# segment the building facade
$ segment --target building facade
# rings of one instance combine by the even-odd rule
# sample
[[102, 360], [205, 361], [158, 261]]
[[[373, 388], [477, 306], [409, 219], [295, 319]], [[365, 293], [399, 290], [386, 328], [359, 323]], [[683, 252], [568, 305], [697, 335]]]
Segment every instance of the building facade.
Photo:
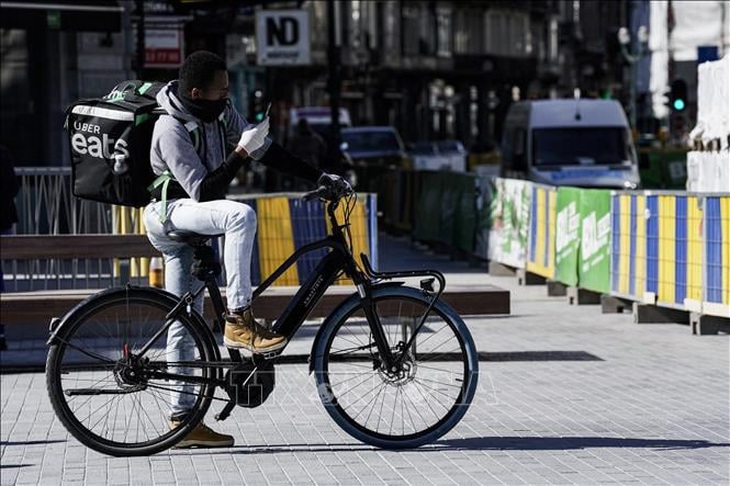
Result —
[[[185, 54], [204, 47], [225, 57], [231, 70], [231, 96], [240, 110], [250, 116], [260, 101], [273, 101], [273, 134], [283, 141], [290, 106], [329, 105], [332, 66], [328, 61], [328, 24], [333, 20], [340, 62], [341, 106], [349, 108], [354, 124], [395, 125], [407, 141], [448, 138], [459, 139], [467, 145], [501, 138], [502, 122], [509, 104], [518, 99], [571, 96], [577, 87], [584, 96], [624, 96], [625, 72], [614, 40], [619, 27], [626, 24], [627, 1], [603, 2], [568, 0], [457, 1], [347, 0], [334, 2], [334, 19], [329, 18], [328, 1], [138, 1], [130, 0], [94, 2], [78, 1], [55, 5], [38, 2], [0, 2], [0, 38], [2, 42], [2, 128], [0, 142], [10, 148], [22, 165], [65, 165], [69, 162], [63, 134], [64, 109], [75, 99], [102, 95], [121, 80], [137, 77], [161, 80], [173, 79]], [[307, 11], [309, 18], [308, 42], [311, 55], [308, 64], [292, 66], [258, 66], [255, 13], [261, 10], [294, 9]], [[79, 22], [75, 15], [92, 12], [99, 18], [92, 22]], [[144, 21], [144, 36], [137, 35], [141, 17]], [[139, 39], [146, 39], [140, 51]]]

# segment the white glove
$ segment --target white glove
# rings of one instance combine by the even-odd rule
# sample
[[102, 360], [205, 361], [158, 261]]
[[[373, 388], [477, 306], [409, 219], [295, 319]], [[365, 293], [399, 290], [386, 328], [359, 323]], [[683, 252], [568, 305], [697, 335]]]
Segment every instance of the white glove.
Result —
[[264, 120], [255, 126], [251, 126], [244, 130], [238, 143], [237, 146], [242, 148], [249, 155], [253, 152], [262, 147], [269, 132], [269, 117], [267, 116]]

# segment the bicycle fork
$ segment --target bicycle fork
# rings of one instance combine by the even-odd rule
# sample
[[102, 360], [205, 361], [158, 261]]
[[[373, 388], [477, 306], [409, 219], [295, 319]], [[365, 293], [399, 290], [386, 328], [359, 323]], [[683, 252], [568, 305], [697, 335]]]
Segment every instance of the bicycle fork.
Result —
[[357, 289], [360, 296], [363, 309], [379, 354], [386, 370], [396, 372], [396, 365], [393, 354], [388, 343], [383, 327], [373, 305], [372, 292], [369, 282], [364, 282], [357, 285]]

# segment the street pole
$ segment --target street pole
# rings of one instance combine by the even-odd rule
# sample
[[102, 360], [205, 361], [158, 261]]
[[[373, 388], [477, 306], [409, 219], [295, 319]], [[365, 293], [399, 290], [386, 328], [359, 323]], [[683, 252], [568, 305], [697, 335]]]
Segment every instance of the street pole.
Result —
[[145, 51], [145, 25], [144, 0], [136, 0], [137, 20], [137, 40], [136, 63], [135, 70], [138, 79], [144, 79]]
[[618, 39], [621, 47], [621, 51], [624, 58], [629, 64], [630, 69], [629, 104], [629, 117], [631, 128], [638, 133], [636, 112], [637, 108], [636, 98], [637, 64], [645, 53], [646, 46], [648, 39], [648, 32], [645, 26], [641, 25], [638, 29], [637, 36], [637, 47], [635, 52], [630, 48], [632, 39], [628, 29], [624, 27], [619, 28]]
[[328, 0], [327, 8], [328, 10], [328, 67], [329, 71], [328, 78], [331, 114], [331, 130], [328, 149], [330, 156], [330, 162], [335, 168], [339, 163], [340, 137], [341, 139], [339, 116], [341, 84], [340, 71], [340, 49], [337, 28], [339, 24], [336, 14], [335, 0]]
[[[630, 64], [630, 87], [629, 91], [630, 99], [630, 124], [634, 138], [636, 138], [638, 134], [638, 129], [636, 125], [636, 72], [637, 70], [636, 65], [640, 56], [640, 53], [639, 56], [630, 55], [628, 56]], [[635, 6], [631, 0], [627, 4], [628, 14], [627, 23], [629, 26], [629, 32], [634, 25], [634, 8]], [[633, 47], [634, 39], [630, 39], [630, 41], [627, 45], [627, 47], [632, 54], [636, 51]]]

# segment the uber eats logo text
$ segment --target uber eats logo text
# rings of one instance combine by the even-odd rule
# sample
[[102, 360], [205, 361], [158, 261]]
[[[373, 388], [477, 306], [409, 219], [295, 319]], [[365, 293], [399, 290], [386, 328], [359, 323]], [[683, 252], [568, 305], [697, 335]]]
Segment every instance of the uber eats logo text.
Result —
[[117, 153], [129, 157], [130, 155], [127, 147], [127, 142], [122, 139], [115, 140], [106, 133], [102, 133], [101, 126], [95, 124], [73, 121], [73, 128], [76, 132], [71, 138], [71, 144], [72, 148], [76, 153], [97, 158], [111, 159], [113, 154]]

